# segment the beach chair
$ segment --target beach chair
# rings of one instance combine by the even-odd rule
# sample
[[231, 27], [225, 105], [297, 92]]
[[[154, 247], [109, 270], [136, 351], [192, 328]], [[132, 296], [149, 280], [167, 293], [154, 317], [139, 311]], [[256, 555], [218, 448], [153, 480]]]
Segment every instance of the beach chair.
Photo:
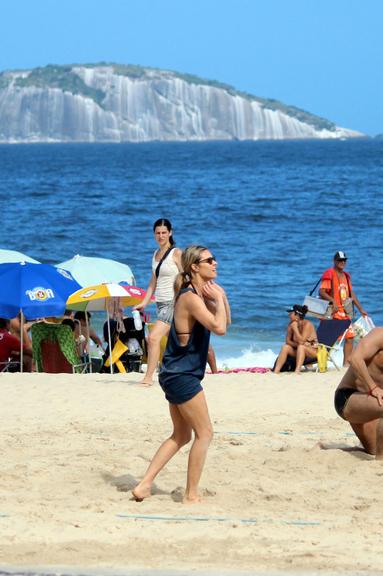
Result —
[[40, 322], [32, 325], [32, 344], [33, 358], [38, 372], [57, 373], [83, 373], [87, 371], [88, 364], [81, 361], [77, 353], [74, 335], [69, 325], [55, 324], [48, 324]]
[[15, 360], [11, 358], [8, 359], [8, 360], [4, 362], [0, 362], [0, 373], [3, 372], [19, 372], [20, 370], [20, 361]]
[[[113, 320], [110, 322], [112, 349], [112, 357], [113, 371], [122, 373], [135, 371], [139, 372], [144, 357], [146, 353], [145, 323], [139, 331], [135, 329], [133, 318], [128, 317], [123, 319], [123, 323], [125, 328], [125, 332], [117, 330], [117, 322]], [[110, 371], [110, 365], [109, 344], [105, 353], [105, 359], [102, 371], [105, 372]], [[103, 328], [104, 339], [107, 343], [109, 341], [108, 334], [108, 326], [106, 321]]]
[[[325, 347], [328, 353], [328, 360], [334, 365], [337, 370], [340, 370], [334, 358], [336, 352], [340, 350], [351, 323], [351, 319], [343, 320], [336, 320], [329, 319], [325, 320], [321, 320], [317, 329], [317, 334], [318, 342]], [[317, 363], [311, 361], [312, 364]]]

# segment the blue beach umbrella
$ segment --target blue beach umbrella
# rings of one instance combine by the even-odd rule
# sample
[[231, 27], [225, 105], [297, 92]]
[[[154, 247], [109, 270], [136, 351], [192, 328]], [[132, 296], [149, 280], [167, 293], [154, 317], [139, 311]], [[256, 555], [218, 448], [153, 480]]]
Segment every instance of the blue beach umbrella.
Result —
[[73, 278], [69, 272], [48, 264], [37, 264], [27, 262], [9, 263], [0, 264], [0, 317], [13, 318], [21, 311], [30, 320], [45, 317], [62, 315], [65, 309], [68, 296], [81, 287]]
[[13, 318], [21, 311], [20, 369], [23, 370], [23, 328], [24, 316], [30, 319], [62, 315], [66, 307], [66, 302], [69, 295], [81, 287], [67, 271], [48, 264], [37, 264], [26, 262], [19, 263], [8, 263], [0, 264], [0, 317]]

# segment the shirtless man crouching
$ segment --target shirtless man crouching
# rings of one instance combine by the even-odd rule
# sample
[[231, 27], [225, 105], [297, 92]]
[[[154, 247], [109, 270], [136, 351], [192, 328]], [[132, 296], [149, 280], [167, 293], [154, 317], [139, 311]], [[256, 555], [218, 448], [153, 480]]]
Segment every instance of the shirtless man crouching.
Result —
[[383, 328], [375, 328], [367, 336], [363, 338], [353, 352], [350, 361], [350, 366], [341, 381], [335, 393], [334, 403], [336, 411], [344, 420], [348, 421], [367, 453], [375, 455], [377, 460], [383, 460]]

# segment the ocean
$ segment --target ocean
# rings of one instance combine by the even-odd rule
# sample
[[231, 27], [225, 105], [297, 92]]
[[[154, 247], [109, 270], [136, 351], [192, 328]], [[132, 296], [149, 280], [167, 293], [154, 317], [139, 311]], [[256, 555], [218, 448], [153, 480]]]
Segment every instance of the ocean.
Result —
[[177, 245], [182, 248], [192, 243], [205, 244], [218, 258], [219, 281], [226, 290], [232, 307], [232, 325], [225, 337], [214, 337], [213, 342], [220, 367], [271, 366], [284, 338], [288, 319], [285, 307], [302, 302], [326, 268], [331, 267], [334, 253], [338, 250], [346, 252], [355, 292], [377, 326], [383, 323], [380, 299], [383, 200], [383, 140], [349, 140], [341, 141], [218, 142], [192, 143], [0, 145], [0, 208], [4, 218], [0, 234], [0, 247], [22, 251], [42, 262], [57, 263], [78, 254], [111, 258], [130, 264], [138, 286], [146, 288], [150, 278], [151, 255], [156, 246], [152, 231], [153, 222], [162, 216], [171, 220]]

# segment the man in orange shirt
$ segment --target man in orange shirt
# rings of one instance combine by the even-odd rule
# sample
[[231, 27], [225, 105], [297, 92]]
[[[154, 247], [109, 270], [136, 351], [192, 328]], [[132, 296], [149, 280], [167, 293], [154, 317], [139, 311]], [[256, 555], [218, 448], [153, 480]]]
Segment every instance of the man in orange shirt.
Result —
[[[334, 256], [334, 266], [323, 273], [319, 294], [321, 298], [330, 302], [332, 306], [332, 318], [342, 320], [351, 319], [349, 308], [355, 305], [362, 316], [368, 316], [367, 312], [363, 309], [352, 287], [350, 274], [344, 270], [347, 262], [347, 257], [344, 252], [338, 251]], [[344, 352], [344, 366], [348, 366], [353, 347], [353, 339], [355, 335], [351, 325], [345, 337]]]

